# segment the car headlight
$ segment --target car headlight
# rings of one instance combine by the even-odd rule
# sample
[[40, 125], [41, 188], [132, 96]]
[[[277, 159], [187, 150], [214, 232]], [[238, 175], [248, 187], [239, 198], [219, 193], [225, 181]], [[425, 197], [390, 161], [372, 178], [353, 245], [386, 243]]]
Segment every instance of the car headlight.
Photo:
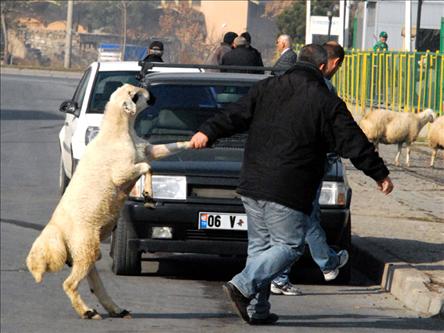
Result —
[[[154, 200], [155, 199], [182, 200], [186, 200], [187, 194], [187, 185], [185, 176], [175, 176], [153, 175], [152, 179], [153, 195]], [[130, 197], [138, 199], [143, 199], [144, 176], [142, 176], [136, 183], [130, 193]]]
[[319, 205], [334, 205], [345, 206], [347, 202], [347, 190], [344, 183], [339, 182], [323, 181], [319, 201]]
[[85, 134], [85, 145], [88, 145], [97, 135], [99, 131], [99, 127], [91, 126], [87, 128]]

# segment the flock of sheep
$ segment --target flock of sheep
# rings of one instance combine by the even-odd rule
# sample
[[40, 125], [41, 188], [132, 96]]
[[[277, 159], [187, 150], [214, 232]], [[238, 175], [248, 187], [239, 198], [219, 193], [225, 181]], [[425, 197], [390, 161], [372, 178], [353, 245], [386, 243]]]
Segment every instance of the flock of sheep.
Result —
[[436, 114], [431, 108], [419, 113], [399, 112], [395, 112], [383, 110], [371, 111], [360, 121], [360, 126], [370, 141], [374, 143], [377, 150], [379, 143], [388, 144], [398, 144], [398, 151], [395, 160], [395, 165], [399, 166], [402, 145], [405, 143], [407, 148], [406, 161], [406, 165], [410, 167], [410, 146], [416, 139], [422, 128], [428, 123], [432, 123], [429, 129], [428, 134], [429, 145], [433, 148], [430, 164], [433, 168], [438, 149], [444, 149], [444, 116], [436, 117]]

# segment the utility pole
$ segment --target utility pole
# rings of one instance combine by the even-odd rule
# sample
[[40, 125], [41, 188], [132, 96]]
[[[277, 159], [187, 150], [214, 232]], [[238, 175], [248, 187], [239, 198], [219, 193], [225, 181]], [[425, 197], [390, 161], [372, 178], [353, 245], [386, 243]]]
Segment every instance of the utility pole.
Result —
[[64, 66], [64, 68], [70, 68], [71, 66], [71, 54], [72, 38], [72, 34], [73, 12], [73, 0], [68, 0], [67, 13], [66, 33], [65, 44]]
[[121, 59], [122, 61], [125, 60], [126, 47], [127, 39], [127, 16], [128, 2], [123, 0], [121, 1], [122, 11], [122, 17], [123, 15], [122, 24], [122, 32], [123, 36], [122, 51]]
[[423, 0], [418, 0], [417, 11], [416, 29], [415, 44], [415, 50], [418, 50], [418, 43], [420, 35], [421, 17], [422, 8], [422, 4]]
[[306, 0], [306, 27], [305, 44], [310, 44], [312, 43], [311, 24], [311, 0]]
[[405, 27], [404, 31], [405, 41], [405, 51], [411, 52], [411, 4], [410, 0], [406, 0], [405, 3]]

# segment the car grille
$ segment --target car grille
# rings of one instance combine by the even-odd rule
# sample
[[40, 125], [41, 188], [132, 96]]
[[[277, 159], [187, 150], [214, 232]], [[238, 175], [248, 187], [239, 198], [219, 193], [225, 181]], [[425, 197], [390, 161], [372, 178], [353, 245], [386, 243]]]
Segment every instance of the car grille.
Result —
[[235, 231], [213, 230], [193, 230], [189, 229], [185, 231], [185, 240], [209, 240], [230, 241], [247, 241], [247, 231]]
[[191, 190], [191, 196], [199, 198], [207, 198], [228, 199], [233, 199], [240, 198], [240, 195], [236, 193], [235, 189], [230, 189], [212, 188], [192, 187]]

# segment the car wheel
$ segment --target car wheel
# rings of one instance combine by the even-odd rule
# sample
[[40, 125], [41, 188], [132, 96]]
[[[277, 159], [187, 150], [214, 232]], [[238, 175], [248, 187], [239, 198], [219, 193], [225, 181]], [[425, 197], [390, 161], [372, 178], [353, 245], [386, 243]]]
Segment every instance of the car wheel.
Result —
[[60, 195], [63, 195], [70, 181], [65, 172], [63, 163], [62, 158], [63, 157], [60, 157], [59, 172], [59, 191]]
[[[351, 250], [351, 217], [349, 216], [347, 225], [346, 229], [345, 229], [340, 241], [340, 249], [346, 249], [349, 253], [350, 257], [351, 255], [352, 255]], [[340, 269], [340, 273], [336, 280], [335, 279], [335, 283], [342, 284], [347, 284], [350, 282], [351, 278], [351, 256], [347, 264], [343, 267]]]
[[111, 252], [113, 257], [112, 270], [116, 275], [139, 275], [141, 272], [141, 253], [129, 247], [128, 239], [135, 238], [136, 234], [129, 220], [128, 220], [123, 213], [118, 220], [117, 226], [113, 232], [112, 239], [112, 248]]

